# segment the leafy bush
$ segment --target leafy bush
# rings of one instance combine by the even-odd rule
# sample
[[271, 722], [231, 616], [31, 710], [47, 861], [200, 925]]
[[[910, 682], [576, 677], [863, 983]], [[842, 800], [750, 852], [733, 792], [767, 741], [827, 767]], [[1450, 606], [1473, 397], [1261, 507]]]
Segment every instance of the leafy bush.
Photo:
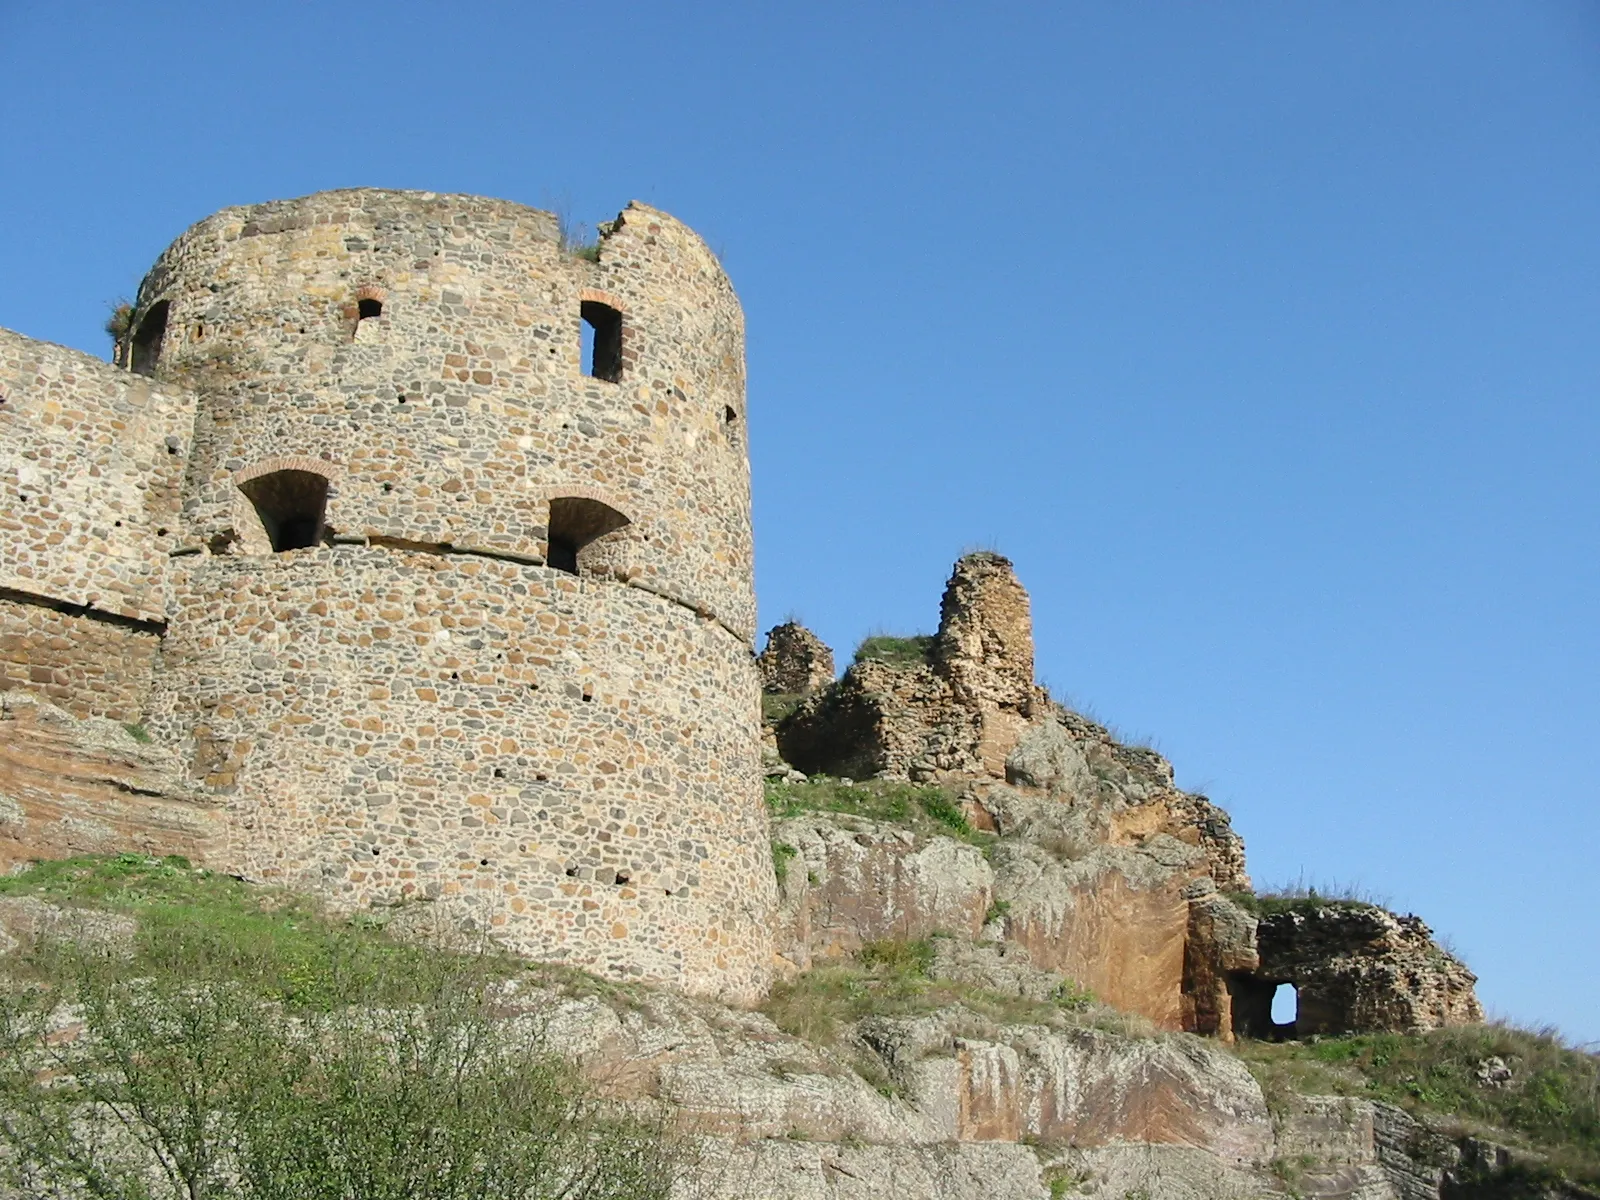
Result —
[[805, 699], [805, 695], [798, 693], [764, 693], [761, 700], [763, 722], [770, 725], [776, 725], [793, 713]]
[[188, 1200], [344, 1200], [348, 1197], [499, 1200], [663, 1198], [670, 1192], [679, 1162], [663, 1132], [591, 1099], [570, 1067], [544, 1049], [537, 1024], [498, 1015], [499, 982], [521, 966], [490, 955], [466, 955], [396, 946], [368, 924], [336, 922], [274, 893], [258, 893], [181, 863], [128, 856], [45, 866], [0, 882], [5, 892], [29, 891], [58, 900], [93, 898], [140, 917], [135, 945], [112, 952], [56, 944], [36, 947], [0, 981], [0, 1156], [9, 1182], [25, 1195]]
[[874, 635], [866, 638], [856, 648], [853, 661], [857, 663], [872, 661], [883, 662], [895, 667], [924, 666], [928, 661], [936, 639], [933, 635]]

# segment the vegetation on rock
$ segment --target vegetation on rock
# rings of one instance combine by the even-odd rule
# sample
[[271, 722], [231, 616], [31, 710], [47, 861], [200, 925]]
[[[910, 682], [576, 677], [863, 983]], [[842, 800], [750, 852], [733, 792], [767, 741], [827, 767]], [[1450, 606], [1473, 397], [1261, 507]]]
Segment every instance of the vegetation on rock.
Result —
[[775, 985], [762, 1009], [785, 1032], [822, 1046], [835, 1043], [848, 1026], [867, 1017], [905, 1017], [958, 1007], [991, 1024], [1091, 1024], [1109, 1017], [1089, 993], [1065, 980], [1052, 1000], [1037, 1001], [936, 977], [933, 968], [937, 950], [930, 939], [903, 941], [886, 939], [865, 944], [853, 958], [820, 966]]
[[927, 663], [936, 640], [934, 635], [875, 635], [865, 638], [855, 650], [853, 661], [857, 663], [869, 661], [880, 661], [896, 667], [920, 666]]
[[766, 781], [766, 798], [769, 810], [777, 818], [797, 816], [807, 812], [837, 813], [902, 825], [924, 834], [941, 834], [983, 846], [994, 840], [993, 836], [973, 829], [961, 810], [960, 804], [948, 789], [932, 784], [913, 784], [877, 779], [857, 783], [824, 776], [814, 776], [803, 782]]
[[1534, 1032], [1499, 1024], [1443, 1028], [1420, 1034], [1383, 1033], [1275, 1043], [1240, 1041], [1236, 1050], [1258, 1077], [1270, 1100], [1282, 1106], [1296, 1094], [1347, 1095], [1389, 1102], [1420, 1114], [1433, 1114], [1462, 1124], [1462, 1133], [1483, 1127], [1516, 1135], [1572, 1177], [1590, 1184], [1600, 1183], [1600, 1056], [1567, 1046], [1549, 1031]]

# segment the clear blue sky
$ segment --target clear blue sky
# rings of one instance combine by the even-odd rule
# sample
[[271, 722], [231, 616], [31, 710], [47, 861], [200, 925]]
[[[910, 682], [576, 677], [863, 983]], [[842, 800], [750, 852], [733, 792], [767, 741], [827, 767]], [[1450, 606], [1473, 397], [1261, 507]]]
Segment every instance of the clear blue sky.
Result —
[[747, 307], [759, 584], [764, 625], [797, 613], [843, 654], [867, 631], [931, 629], [948, 565], [963, 549], [990, 545], [1012, 557], [1033, 595], [1042, 678], [1122, 732], [1148, 738], [1235, 816], [1258, 881], [1354, 881], [1427, 918], [1472, 963], [1492, 1011], [1600, 1040], [1600, 814], [1600, 554], [1600, 7], [1588, 0], [1450, 2], [700, 5], [75, 3], [0, 0], [0, 324], [101, 353], [106, 312], [183, 227], [222, 206], [357, 184], [488, 193], [603, 221], [634, 197], [668, 209], [701, 230], [724, 257]]

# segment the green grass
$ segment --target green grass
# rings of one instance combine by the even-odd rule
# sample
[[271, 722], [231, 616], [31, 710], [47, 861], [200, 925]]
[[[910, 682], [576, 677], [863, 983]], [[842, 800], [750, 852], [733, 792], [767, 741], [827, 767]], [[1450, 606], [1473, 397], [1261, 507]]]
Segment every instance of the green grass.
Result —
[[[1567, 1046], [1549, 1034], [1494, 1024], [1443, 1029], [1419, 1035], [1369, 1034], [1296, 1043], [1240, 1042], [1237, 1051], [1257, 1074], [1270, 1098], [1284, 1099], [1290, 1092], [1351, 1095], [1389, 1102], [1413, 1111], [1434, 1113], [1519, 1134], [1531, 1146], [1549, 1155], [1552, 1162], [1586, 1183], [1600, 1182], [1600, 1057]], [[1513, 1071], [1507, 1087], [1492, 1087], [1478, 1082], [1478, 1066], [1491, 1056], [1501, 1058]]]
[[774, 841], [771, 845], [771, 850], [775, 876], [780, 887], [786, 883], [788, 872], [788, 864], [798, 853], [797, 849], [791, 845]]
[[150, 744], [153, 739], [145, 726], [141, 723], [124, 723], [122, 727], [134, 741], [143, 744]]
[[994, 835], [972, 829], [954, 795], [941, 786], [874, 780], [848, 784], [832, 777], [814, 776], [802, 783], [767, 780], [765, 793], [769, 810], [776, 819], [811, 812], [826, 812], [850, 815], [906, 826], [926, 835], [940, 834], [986, 848], [996, 840]]
[[[402, 1002], [418, 993], [439, 955], [436, 949], [404, 945], [385, 936], [372, 913], [342, 919], [327, 914], [313, 902], [278, 890], [253, 887], [227, 876], [192, 867], [182, 858], [153, 859], [136, 853], [41, 863], [20, 874], [0, 879], [0, 896], [34, 896], [58, 905], [125, 913], [137, 919], [129, 971], [247, 982], [255, 990], [297, 1008], [322, 1011], [355, 995], [374, 1002]], [[522, 969], [513, 959], [482, 955], [483, 965], [506, 976]], [[47, 976], [54, 967], [47, 949], [32, 958], [32, 970]]]
[[883, 662], [895, 667], [924, 666], [928, 661], [936, 638], [932, 635], [919, 635], [906, 636], [888, 635], [876, 635], [865, 638], [856, 649], [853, 661], [857, 663], [872, 661]]
[[776, 725], [795, 711], [805, 699], [804, 695], [796, 693], [768, 693], [762, 695], [761, 701], [763, 722], [770, 725]]
[[866, 943], [853, 959], [820, 966], [775, 985], [761, 1009], [784, 1031], [818, 1045], [834, 1045], [847, 1025], [869, 1016], [909, 1016], [958, 1006], [995, 1024], [1085, 1024], [1095, 1006], [1092, 994], [1067, 981], [1051, 1001], [1033, 1001], [931, 976], [936, 951], [930, 939], [907, 941], [888, 939]]
[[1306, 894], [1298, 895], [1273, 892], [1228, 892], [1228, 898], [1245, 910], [1259, 917], [1268, 917], [1288, 912], [1310, 913], [1329, 908], [1343, 908], [1357, 910], [1375, 909], [1379, 906], [1367, 900], [1349, 896], [1324, 895], [1311, 888]]

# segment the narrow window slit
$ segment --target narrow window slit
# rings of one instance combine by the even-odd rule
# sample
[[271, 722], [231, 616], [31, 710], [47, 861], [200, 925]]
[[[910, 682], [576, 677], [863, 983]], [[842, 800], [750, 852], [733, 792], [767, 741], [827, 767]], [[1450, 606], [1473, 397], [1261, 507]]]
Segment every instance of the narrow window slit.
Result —
[[587, 376], [615, 383], [620, 380], [622, 365], [622, 314], [616, 309], [597, 301], [582, 301], [580, 308], [582, 323], [582, 352]]

